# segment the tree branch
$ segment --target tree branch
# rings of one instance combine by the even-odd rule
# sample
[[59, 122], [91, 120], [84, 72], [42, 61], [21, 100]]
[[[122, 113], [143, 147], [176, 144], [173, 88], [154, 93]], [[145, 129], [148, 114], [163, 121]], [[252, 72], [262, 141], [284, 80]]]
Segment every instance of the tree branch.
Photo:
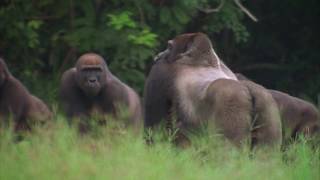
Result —
[[65, 69], [64, 68], [67, 64], [70, 59], [75, 55], [76, 51], [77, 50], [73, 47], [70, 47], [67, 53], [62, 62], [62, 64], [59, 69], [59, 72], [61, 72]]
[[142, 25], [146, 24], [145, 23], [144, 13], [141, 7], [139, 6], [141, 5], [136, 2], [135, 4], [139, 12], [140, 18], [140, 24]]
[[48, 20], [52, 20], [59, 19], [59, 17], [57, 16], [48, 16], [45, 15], [41, 16], [36, 16], [26, 17], [25, 20], [44, 20], [42, 21]]
[[214, 13], [215, 12], [219, 12], [223, 6], [225, 1], [224, 0], [220, 0], [220, 3], [218, 7], [214, 8], [202, 8], [198, 7], [198, 10], [207, 14]]
[[235, 4], [250, 18], [255, 22], [259, 21], [258, 20], [246, 7], [244, 7], [240, 1], [241, 0], [234, 0]]

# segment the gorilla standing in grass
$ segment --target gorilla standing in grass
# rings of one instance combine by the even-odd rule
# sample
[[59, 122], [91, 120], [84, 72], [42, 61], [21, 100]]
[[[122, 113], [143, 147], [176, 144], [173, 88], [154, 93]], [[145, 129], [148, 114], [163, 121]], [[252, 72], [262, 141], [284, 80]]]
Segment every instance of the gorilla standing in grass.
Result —
[[29, 93], [29, 92], [18, 79], [17, 79], [10, 73], [4, 60], [0, 58], [0, 125], [8, 124], [8, 121], [12, 116], [14, 129], [16, 131], [27, 130], [31, 130], [33, 124], [42, 124], [49, 121], [52, 117], [52, 113], [43, 101]]
[[63, 74], [60, 87], [60, 98], [66, 115], [71, 119], [76, 118], [80, 118], [79, 129], [82, 133], [88, 130], [89, 117], [94, 114], [103, 115], [103, 120], [105, 123], [105, 115], [110, 115], [116, 119], [123, 107], [128, 109], [128, 124], [132, 125], [137, 130], [142, 124], [142, 117], [141, 106], [139, 97], [135, 91], [123, 83], [110, 72], [104, 60], [100, 55], [93, 53], [88, 53], [81, 56], [74, 67], [68, 70]]
[[282, 141], [281, 132], [281, 124], [278, 110], [276, 104], [270, 94], [261, 86], [251, 83], [245, 83], [238, 81], [234, 74], [218, 57], [212, 47], [210, 39], [204, 33], [193, 33], [180, 35], [169, 41], [167, 49], [158, 55], [147, 79], [144, 96], [145, 100], [145, 129], [153, 128], [159, 124], [162, 120], [172, 123], [173, 117], [177, 117], [177, 126], [179, 130], [177, 137], [177, 142], [181, 133], [184, 138], [190, 129], [195, 129], [205, 122], [214, 127], [230, 141], [237, 146], [249, 141], [252, 147], [259, 145], [276, 145], [278, 148]]
[[[278, 106], [280, 113], [282, 122], [283, 132], [283, 138], [287, 144], [291, 140], [295, 140], [298, 136], [302, 135], [306, 137], [312, 137], [320, 135], [320, 116], [319, 112], [316, 107], [312, 104], [308, 102], [298, 98], [291, 96], [288, 94], [275, 90], [268, 89], [269, 91], [276, 102]], [[253, 82], [243, 75], [238, 72], [236, 75], [238, 79], [244, 82]]]

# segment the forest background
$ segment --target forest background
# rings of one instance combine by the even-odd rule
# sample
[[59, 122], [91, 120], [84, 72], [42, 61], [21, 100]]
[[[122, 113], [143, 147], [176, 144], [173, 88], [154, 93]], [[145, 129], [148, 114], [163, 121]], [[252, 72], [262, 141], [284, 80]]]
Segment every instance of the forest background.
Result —
[[[91, 51], [101, 54], [106, 60], [111, 71], [122, 80], [134, 88], [142, 95], [145, 79], [152, 64], [154, 55], [165, 49], [168, 40], [179, 34], [189, 32], [204, 32], [208, 34], [213, 42], [216, 52], [234, 72], [240, 72], [268, 88], [277, 89], [308, 100], [318, 104], [320, 88], [319, 74], [320, 70], [320, 26], [318, 22], [320, 18], [320, 1], [314, 0], [305, 1], [301, 0], [267, 0], [242, 1], [236, 0], [143, 0], [85, 0], [81, 1], [69, 0], [34, 0], [30, 1], [18, 0], [5, 0], [0, 2], [0, 56], [5, 58], [12, 73], [28, 87], [30, 91], [48, 102], [57, 102], [57, 91], [61, 75], [66, 69], [71, 67], [82, 53]], [[257, 22], [246, 14], [246, 9], [257, 18]], [[240, 2], [242, 7], [235, 2]]]

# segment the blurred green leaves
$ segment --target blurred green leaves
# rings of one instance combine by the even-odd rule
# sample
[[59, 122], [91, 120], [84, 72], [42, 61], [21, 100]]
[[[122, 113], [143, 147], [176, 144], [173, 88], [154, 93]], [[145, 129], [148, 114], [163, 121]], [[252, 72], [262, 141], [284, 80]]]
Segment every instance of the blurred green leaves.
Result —
[[10, 61], [9, 65], [15, 75], [24, 81], [29, 88], [37, 89], [38, 83], [33, 83], [44, 72], [52, 79], [58, 79], [64, 70], [74, 65], [75, 61], [80, 54], [91, 51], [101, 54], [106, 60], [109, 67], [114, 74], [141, 93], [144, 85], [146, 66], [151, 63], [154, 55], [159, 51], [163, 49], [162, 45], [169, 39], [187, 30], [204, 31], [211, 36], [227, 28], [233, 31], [237, 40], [244, 41], [247, 37], [247, 32], [241, 21], [242, 13], [230, 4], [222, 8], [221, 12], [205, 15], [205, 18], [199, 19], [199, 6], [206, 7], [213, 6], [221, 1], [215, 0], [182, 0], [172, 1], [168, 0], [156, 1], [141, 0], [129, 1], [124, 0], [110, 1], [102, 1], [90, 0], [76, 1], [72, 0], [64, 1], [42, 0], [44, 1], [4, 1], [0, 7], [0, 54]]
[[122, 13], [121, 11], [119, 15], [110, 14], [107, 16], [111, 19], [110, 20], [108, 24], [108, 25], [112, 27], [116, 30], [120, 30], [126, 27], [131, 28], [136, 28], [137, 26], [135, 22], [131, 19], [132, 13], [128, 11], [123, 11]]
[[147, 29], [144, 29], [136, 35], [132, 34], [129, 35], [128, 38], [129, 41], [136, 45], [144, 45], [150, 48], [152, 48], [156, 45], [157, 35], [153, 33], [149, 32], [151, 31]]

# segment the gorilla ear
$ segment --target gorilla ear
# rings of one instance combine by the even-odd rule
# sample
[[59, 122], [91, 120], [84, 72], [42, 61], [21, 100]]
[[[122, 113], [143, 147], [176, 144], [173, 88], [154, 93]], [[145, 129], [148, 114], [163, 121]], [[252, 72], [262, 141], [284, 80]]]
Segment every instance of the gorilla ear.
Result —
[[188, 56], [193, 50], [194, 46], [194, 40], [197, 35], [198, 34], [185, 34], [176, 37], [172, 40], [169, 40], [168, 42], [168, 46], [169, 52], [170, 54], [168, 58], [168, 62], [174, 62], [184, 56]]
[[194, 41], [195, 37], [191, 38], [187, 43], [186, 47], [186, 51], [184, 52], [187, 52], [194, 49]]
[[182, 53], [178, 54], [176, 59], [178, 59], [184, 56], [189, 56], [195, 52], [196, 50], [197, 52], [197, 47], [195, 43], [194, 44], [196, 37], [196, 35], [195, 35], [191, 37], [190, 37], [184, 46], [184, 51]]
[[[183, 44], [184, 44], [184, 52], [178, 55], [181, 55], [176, 59], [181, 59], [181, 62], [189, 64], [202, 65], [217, 67], [220, 65], [220, 60], [218, 56], [215, 53], [213, 49], [211, 41], [207, 35], [203, 33], [194, 33], [189, 36]], [[185, 57], [187, 58], [182, 58]]]

